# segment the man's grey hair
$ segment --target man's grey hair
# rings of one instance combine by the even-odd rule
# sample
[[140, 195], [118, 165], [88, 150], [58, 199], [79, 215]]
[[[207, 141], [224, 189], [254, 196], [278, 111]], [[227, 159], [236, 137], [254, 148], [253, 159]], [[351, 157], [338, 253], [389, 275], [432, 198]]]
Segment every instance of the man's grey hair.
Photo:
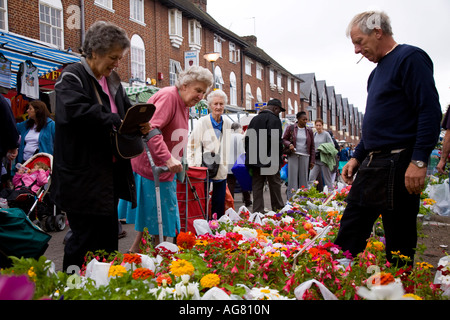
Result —
[[130, 48], [131, 44], [129, 39], [125, 30], [110, 22], [102, 21], [97, 21], [87, 30], [82, 47], [82, 55], [88, 58], [92, 58], [92, 53], [96, 53], [102, 57], [118, 47], [124, 50]]
[[208, 89], [212, 86], [214, 81], [212, 73], [207, 69], [203, 67], [199, 66], [192, 66], [185, 70], [180, 72], [175, 83], [176, 88], [180, 88], [184, 85], [197, 81], [201, 82], [206, 84]]
[[356, 15], [351, 21], [347, 27], [346, 34], [348, 38], [352, 29], [356, 26], [365, 34], [369, 35], [375, 29], [381, 29], [384, 34], [392, 36], [393, 34], [390, 19], [388, 15], [384, 12], [380, 11], [367, 11]]

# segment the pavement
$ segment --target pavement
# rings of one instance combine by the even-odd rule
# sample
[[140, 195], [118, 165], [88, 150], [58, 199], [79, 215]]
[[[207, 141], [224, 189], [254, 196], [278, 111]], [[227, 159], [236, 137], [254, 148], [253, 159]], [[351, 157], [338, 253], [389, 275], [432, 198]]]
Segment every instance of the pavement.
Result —
[[[69, 226], [65, 226], [67, 227], [62, 231], [48, 232], [52, 236], [49, 242], [49, 245], [44, 255], [47, 259], [52, 261], [55, 265], [55, 271], [62, 271], [63, 260], [64, 252], [64, 238], [69, 230]], [[122, 230], [126, 231], [127, 235], [123, 238], [119, 239], [119, 252], [124, 253], [128, 251], [132, 244], [136, 235], [136, 232], [134, 228], [134, 224], [130, 224], [122, 223]], [[242, 195], [241, 193], [235, 193], [235, 210], [237, 211], [240, 207], [244, 205]], [[264, 192], [265, 206], [266, 208], [270, 208], [270, 197], [269, 192], [266, 187]], [[286, 201], [286, 188], [283, 184], [282, 188], [282, 192], [283, 200]], [[252, 205], [247, 208], [252, 212]]]

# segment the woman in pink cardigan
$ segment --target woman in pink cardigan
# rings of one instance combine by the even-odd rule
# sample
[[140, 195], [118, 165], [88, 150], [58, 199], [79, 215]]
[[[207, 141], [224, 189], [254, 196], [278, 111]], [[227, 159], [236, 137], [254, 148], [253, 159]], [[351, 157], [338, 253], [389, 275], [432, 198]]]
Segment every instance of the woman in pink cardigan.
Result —
[[[158, 128], [163, 134], [152, 137], [147, 143], [156, 166], [168, 166], [169, 172], [160, 175], [160, 186], [163, 232], [165, 237], [175, 237], [180, 230], [180, 222], [176, 192], [176, 174], [182, 171], [181, 159], [187, 143], [188, 133], [189, 109], [202, 100], [213, 84], [213, 77], [211, 72], [206, 68], [195, 66], [180, 73], [174, 86], [163, 88], [150, 98], [148, 102], [156, 105], [156, 110], [150, 122], [153, 128]], [[132, 160], [132, 164], [136, 182], [137, 200], [137, 207], [133, 210], [130, 204], [122, 200], [119, 204], [119, 218], [127, 217], [127, 223], [134, 223], [137, 234], [134, 242], [129, 252], [139, 252], [139, 247], [144, 228], [148, 228], [149, 234], [154, 235], [155, 243], [158, 244], [159, 236], [154, 179], [150, 163], [145, 152]]]

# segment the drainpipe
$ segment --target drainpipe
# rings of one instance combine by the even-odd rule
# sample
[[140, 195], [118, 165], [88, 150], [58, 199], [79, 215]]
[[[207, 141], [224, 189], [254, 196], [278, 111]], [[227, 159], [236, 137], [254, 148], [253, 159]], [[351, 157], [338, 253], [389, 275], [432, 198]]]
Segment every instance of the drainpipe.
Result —
[[81, 46], [79, 47], [82, 47], [84, 42], [85, 36], [85, 5], [84, 0], [80, 0], [80, 22]]

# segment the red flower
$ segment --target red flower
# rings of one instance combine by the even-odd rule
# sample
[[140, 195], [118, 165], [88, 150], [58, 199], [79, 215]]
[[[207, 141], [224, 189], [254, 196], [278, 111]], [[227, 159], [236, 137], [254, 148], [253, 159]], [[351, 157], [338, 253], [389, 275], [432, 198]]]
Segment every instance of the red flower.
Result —
[[140, 279], [144, 280], [154, 275], [153, 271], [147, 268], [138, 268], [133, 272], [132, 276], [134, 280]]
[[194, 246], [196, 242], [196, 238], [194, 234], [189, 231], [187, 232], [180, 232], [177, 237], [177, 245], [182, 248], [186, 249], [190, 249]]
[[130, 263], [141, 264], [142, 262], [141, 256], [138, 254], [124, 254], [124, 257], [123, 262], [126, 263]]

